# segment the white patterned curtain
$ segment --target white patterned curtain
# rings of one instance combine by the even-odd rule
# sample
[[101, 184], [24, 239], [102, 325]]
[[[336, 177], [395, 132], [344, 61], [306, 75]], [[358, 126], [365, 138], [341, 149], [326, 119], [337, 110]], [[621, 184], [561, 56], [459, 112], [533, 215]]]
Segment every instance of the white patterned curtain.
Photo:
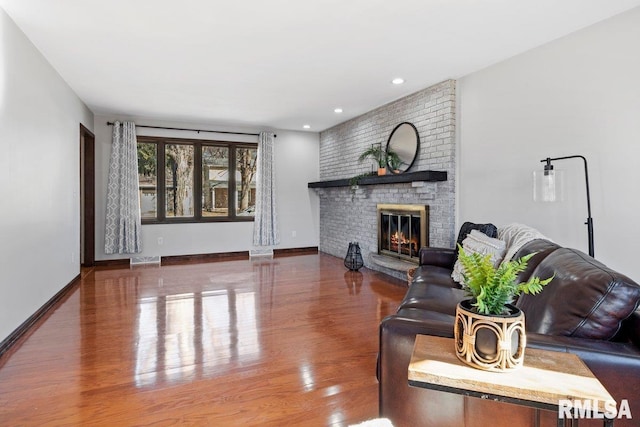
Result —
[[141, 253], [141, 243], [141, 221], [139, 195], [137, 145], [134, 122], [121, 122], [116, 121], [113, 125], [113, 137], [108, 180], [105, 237], [105, 254]]
[[256, 203], [254, 225], [254, 240], [253, 244], [256, 246], [267, 246], [279, 244], [279, 239], [277, 227], [274, 171], [274, 133], [261, 132], [259, 136], [257, 156], [257, 160], [258, 164], [256, 178], [257, 182], [256, 197]]

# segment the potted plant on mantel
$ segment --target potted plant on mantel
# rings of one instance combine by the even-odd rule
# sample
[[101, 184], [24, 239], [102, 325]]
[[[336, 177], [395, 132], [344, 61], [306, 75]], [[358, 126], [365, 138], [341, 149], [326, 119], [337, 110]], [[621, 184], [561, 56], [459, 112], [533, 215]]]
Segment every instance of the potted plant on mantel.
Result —
[[383, 149], [381, 144], [373, 144], [361, 154], [359, 158], [360, 163], [366, 159], [366, 158], [371, 157], [377, 162], [378, 166], [378, 175], [381, 176], [386, 174], [386, 169], [388, 161], [388, 156], [387, 152]]
[[554, 277], [543, 280], [537, 277], [532, 277], [525, 283], [518, 283], [517, 278], [518, 274], [526, 269], [527, 263], [537, 253], [532, 253], [514, 261], [503, 262], [496, 269], [491, 260], [491, 256], [474, 253], [467, 254], [459, 244], [458, 258], [463, 268], [462, 274], [466, 289], [473, 299], [461, 301], [456, 308], [456, 318], [454, 326], [454, 337], [457, 357], [463, 362], [473, 367], [485, 370], [504, 372], [522, 366], [526, 341], [524, 314], [520, 309], [511, 304], [516, 295], [524, 294], [538, 294]]
[[387, 162], [391, 170], [394, 174], [398, 174], [400, 173], [399, 169], [402, 164], [404, 163], [396, 152], [390, 150], [388, 151], [387, 152]]

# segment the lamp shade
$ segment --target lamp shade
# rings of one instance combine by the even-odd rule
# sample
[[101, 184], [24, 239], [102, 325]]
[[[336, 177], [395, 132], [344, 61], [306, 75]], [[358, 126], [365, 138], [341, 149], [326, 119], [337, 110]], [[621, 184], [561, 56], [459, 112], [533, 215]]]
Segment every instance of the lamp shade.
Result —
[[555, 170], [552, 162], [570, 159], [582, 159], [584, 164], [587, 210], [588, 217], [586, 223], [588, 232], [589, 252], [590, 257], [594, 257], [593, 219], [591, 215], [590, 195], [589, 184], [587, 159], [581, 155], [573, 155], [569, 156], [542, 159], [540, 162], [545, 164], [542, 171], [534, 171], [533, 176], [533, 191], [534, 201], [539, 202], [555, 202], [564, 200], [564, 182], [562, 170]]
[[559, 202], [564, 201], [564, 171], [545, 167], [545, 170], [537, 170], [533, 172], [533, 197], [535, 202]]

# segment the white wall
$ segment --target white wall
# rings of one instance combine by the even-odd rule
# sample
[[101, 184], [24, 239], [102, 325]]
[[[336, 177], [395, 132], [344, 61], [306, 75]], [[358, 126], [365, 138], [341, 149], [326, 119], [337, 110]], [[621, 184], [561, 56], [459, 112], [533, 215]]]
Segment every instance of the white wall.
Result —
[[532, 199], [532, 171], [542, 167], [539, 159], [579, 154], [588, 158], [595, 234], [595, 258], [640, 282], [640, 265], [636, 260], [635, 244], [640, 238], [640, 228], [636, 225], [640, 201], [640, 7], [460, 79], [458, 83], [458, 139], [460, 150], [458, 223], [468, 220], [477, 222], [490, 221], [500, 226], [513, 221], [532, 225], [557, 242], [587, 252], [586, 207], [583, 164], [578, 160], [568, 160], [556, 163], [556, 168], [565, 169], [568, 196], [565, 202], [554, 204], [534, 203]]
[[93, 129], [93, 115], [1, 8], [0, 11], [0, 173], [0, 199], [2, 208], [0, 226], [0, 342], [4, 339], [46, 302], [79, 274], [80, 227], [79, 168], [79, 123]]
[[[317, 194], [307, 188], [307, 183], [319, 180], [319, 137], [317, 133], [276, 130], [275, 148], [277, 212], [281, 243], [273, 248], [281, 249], [319, 246], [319, 211]], [[170, 224], [152, 224], [142, 226], [143, 252], [138, 256], [164, 256], [202, 254], [243, 251], [252, 249], [253, 222], [220, 222], [218, 223]], [[132, 255], [117, 254], [109, 255], [104, 253], [105, 204], [112, 128], [105, 124], [110, 121], [130, 119], [139, 124], [196, 129], [209, 129], [257, 133], [262, 129], [215, 126], [200, 124], [161, 121], [149, 119], [106, 116], [95, 116], [96, 149], [96, 260], [103, 260], [128, 258]], [[201, 139], [221, 139], [233, 141], [257, 142], [257, 136], [240, 136], [138, 128], [137, 135], [146, 135]], [[163, 244], [158, 246], [158, 237], [162, 237]]]

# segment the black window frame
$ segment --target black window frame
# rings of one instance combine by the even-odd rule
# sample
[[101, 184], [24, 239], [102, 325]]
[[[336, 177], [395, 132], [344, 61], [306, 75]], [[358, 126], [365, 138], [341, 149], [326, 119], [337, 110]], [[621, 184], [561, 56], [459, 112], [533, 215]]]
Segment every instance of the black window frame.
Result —
[[[137, 143], [152, 143], [156, 145], [156, 218], [141, 218], [142, 224], [169, 224], [192, 223], [239, 222], [254, 222], [255, 215], [237, 215], [236, 149], [258, 149], [258, 143], [239, 142], [215, 140], [207, 140], [146, 136], [137, 136]], [[194, 215], [190, 217], [166, 217], [166, 211], [165, 146], [173, 144], [192, 145], [194, 149], [193, 183]], [[228, 214], [224, 216], [202, 216], [202, 148], [208, 146], [225, 147], [229, 150], [228, 167], [229, 180], [227, 184], [228, 192]]]

